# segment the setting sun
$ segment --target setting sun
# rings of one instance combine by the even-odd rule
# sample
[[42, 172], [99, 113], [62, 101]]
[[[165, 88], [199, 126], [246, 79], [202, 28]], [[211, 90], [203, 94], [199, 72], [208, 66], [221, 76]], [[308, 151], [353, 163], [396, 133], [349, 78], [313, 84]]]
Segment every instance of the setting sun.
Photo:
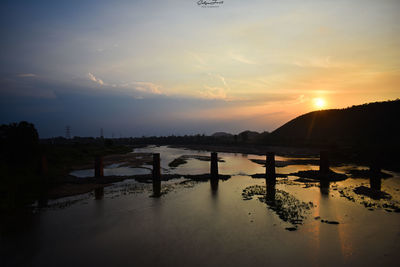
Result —
[[322, 109], [323, 108], [326, 106], [325, 100], [321, 98], [316, 98], [315, 97], [314, 102], [315, 107]]

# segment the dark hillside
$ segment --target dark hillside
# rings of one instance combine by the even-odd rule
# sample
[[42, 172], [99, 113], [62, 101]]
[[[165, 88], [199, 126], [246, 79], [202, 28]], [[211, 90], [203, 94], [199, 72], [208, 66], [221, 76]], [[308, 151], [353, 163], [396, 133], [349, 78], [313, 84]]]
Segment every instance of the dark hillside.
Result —
[[397, 145], [400, 143], [398, 138], [400, 129], [400, 99], [395, 101], [379, 102], [354, 106], [344, 109], [336, 109], [311, 112], [298, 117], [285, 124], [270, 134], [269, 141], [276, 143], [288, 144], [327, 145], [339, 145], [366, 146]]

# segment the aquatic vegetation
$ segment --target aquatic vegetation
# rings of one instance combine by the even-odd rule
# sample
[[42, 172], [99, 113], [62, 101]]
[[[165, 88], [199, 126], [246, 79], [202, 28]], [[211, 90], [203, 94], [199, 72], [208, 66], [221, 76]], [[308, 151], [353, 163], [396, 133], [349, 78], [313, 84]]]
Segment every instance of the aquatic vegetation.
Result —
[[400, 202], [394, 199], [393, 199], [391, 195], [385, 192], [377, 190], [372, 189], [361, 185], [362, 186], [355, 187], [351, 186], [340, 189], [338, 191], [341, 197], [343, 197], [353, 202], [358, 203], [371, 210], [378, 209], [384, 209], [388, 212], [400, 212]]
[[314, 206], [312, 202], [307, 203], [299, 200], [287, 192], [282, 190], [276, 189], [275, 191], [275, 195], [269, 196], [266, 190], [266, 186], [254, 185], [244, 188], [242, 194], [243, 200], [251, 200], [255, 195], [259, 196], [258, 200], [268, 205], [268, 208], [275, 212], [279, 217], [279, 218], [285, 222], [291, 223], [294, 226], [286, 228], [287, 230], [292, 231], [296, 228], [297, 230], [297, 225], [302, 224], [307, 217], [307, 215]]
[[391, 198], [390, 194], [387, 193], [382, 191], [373, 189], [365, 186], [358, 186], [360, 187], [356, 187], [354, 190], [355, 193], [360, 195], [364, 195], [376, 200], [383, 199], [391, 199]]

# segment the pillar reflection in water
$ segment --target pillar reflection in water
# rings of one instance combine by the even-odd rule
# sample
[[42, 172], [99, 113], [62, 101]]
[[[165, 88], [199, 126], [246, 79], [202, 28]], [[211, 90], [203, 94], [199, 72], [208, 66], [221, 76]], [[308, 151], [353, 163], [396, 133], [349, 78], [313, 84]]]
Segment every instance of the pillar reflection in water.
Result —
[[267, 203], [273, 203], [275, 202], [276, 188], [276, 179], [267, 178], [266, 181], [266, 197]]
[[100, 200], [103, 199], [104, 193], [104, 187], [97, 187], [99, 188], [95, 188], [94, 192], [95, 194], [95, 198], [96, 200]]
[[320, 191], [322, 195], [327, 195], [329, 194], [330, 182], [328, 179], [321, 179], [320, 182]]
[[210, 179], [210, 181], [211, 191], [213, 195], [217, 195], [216, 194], [218, 191], [219, 180], [217, 179]]

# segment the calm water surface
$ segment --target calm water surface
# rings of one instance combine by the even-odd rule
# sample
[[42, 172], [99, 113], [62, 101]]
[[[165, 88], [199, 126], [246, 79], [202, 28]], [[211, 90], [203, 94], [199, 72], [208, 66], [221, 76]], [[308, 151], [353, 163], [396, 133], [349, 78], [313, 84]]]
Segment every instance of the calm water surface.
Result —
[[[30, 266], [225, 266], [357, 266], [365, 265], [396, 266], [400, 259], [400, 214], [387, 211], [383, 208], [369, 210], [359, 203], [340, 196], [339, 189], [368, 183], [368, 179], [352, 179], [330, 184], [330, 189], [322, 190], [316, 182], [310, 186], [294, 182], [295, 177], [279, 179], [276, 188], [289, 193], [300, 201], [314, 203], [303, 224], [295, 231], [285, 230], [290, 224], [281, 220], [276, 213], [255, 197], [245, 202], [241, 196], [243, 189], [251, 185], [265, 185], [265, 179], [254, 179], [246, 175], [265, 172], [265, 168], [248, 159], [266, 159], [261, 156], [224, 153], [218, 153], [225, 162], [219, 163], [219, 173], [232, 175], [231, 179], [219, 182], [217, 191], [212, 191], [209, 182], [188, 182], [183, 178], [162, 183], [169, 191], [159, 199], [151, 197], [151, 184], [141, 184], [129, 179], [106, 188], [103, 200], [95, 200], [93, 194], [87, 194], [72, 198], [77, 201], [63, 208], [53, 207], [41, 210], [19, 232], [4, 234], [1, 239], [2, 261], [5, 265]], [[194, 151], [164, 147], [146, 147], [133, 152], [161, 153], [162, 173], [197, 174], [209, 172], [209, 162], [191, 159], [185, 164], [173, 169], [168, 168], [168, 163], [182, 155], [200, 155], [209, 156], [209, 152]], [[390, 193], [395, 200], [399, 200], [400, 178], [399, 173], [392, 173], [394, 177], [382, 180], [382, 190]], [[313, 170], [319, 167], [311, 165], [292, 165], [276, 169], [278, 173], [289, 173], [301, 170]], [[333, 169], [341, 173], [354, 166], [341, 166]], [[338, 226], [321, 222], [317, 218], [339, 222]], [[288, 160], [277, 156], [275, 160]], [[56, 200], [61, 203], [71, 199]]]

